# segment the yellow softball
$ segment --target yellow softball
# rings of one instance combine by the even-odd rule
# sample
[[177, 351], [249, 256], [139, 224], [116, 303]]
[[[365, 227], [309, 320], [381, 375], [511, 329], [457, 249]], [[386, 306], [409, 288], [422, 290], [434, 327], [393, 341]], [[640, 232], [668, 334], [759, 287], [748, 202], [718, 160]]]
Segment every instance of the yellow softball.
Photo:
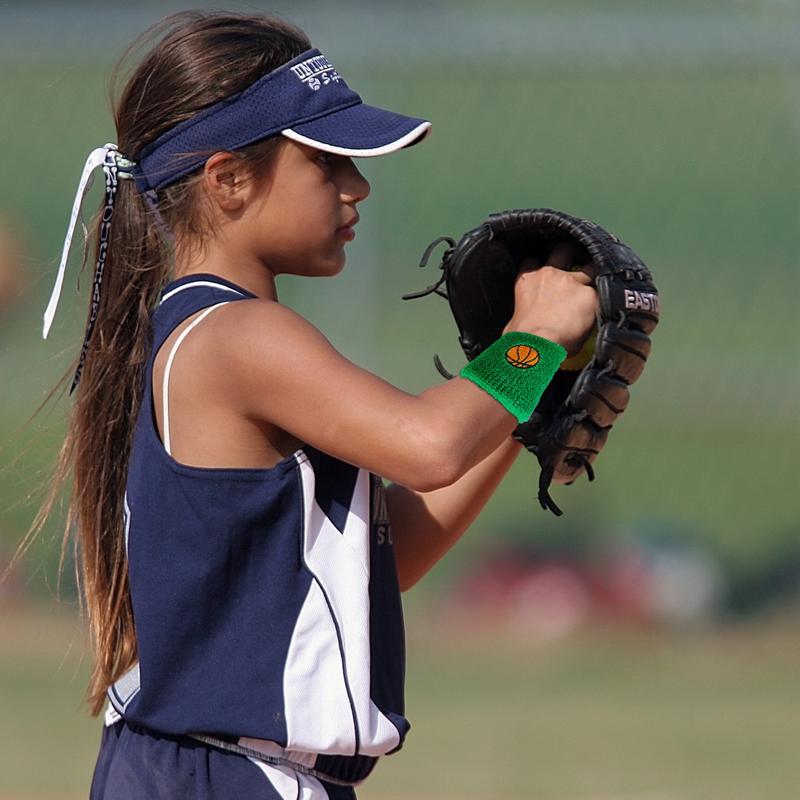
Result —
[[589, 362], [593, 355], [595, 350], [595, 346], [598, 329], [596, 322], [587, 339], [584, 343], [580, 351], [574, 355], [569, 357], [560, 365], [560, 370], [575, 371], [582, 369]]

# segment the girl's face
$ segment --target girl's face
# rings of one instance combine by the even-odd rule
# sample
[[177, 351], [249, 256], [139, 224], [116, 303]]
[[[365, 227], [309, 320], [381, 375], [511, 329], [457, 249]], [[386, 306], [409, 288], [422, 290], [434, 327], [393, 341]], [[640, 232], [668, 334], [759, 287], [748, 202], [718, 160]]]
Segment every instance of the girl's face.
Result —
[[369, 195], [370, 186], [349, 157], [330, 154], [287, 139], [279, 149], [270, 170], [258, 185], [260, 189], [245, 214], [248, 218], [247, 234], [249, 250], [274, 274], [285, 274], [328, 276], [338, 274], [345, 264], [345, 245], [356, 236], [353, 227], [358, 221], [357, 204]]

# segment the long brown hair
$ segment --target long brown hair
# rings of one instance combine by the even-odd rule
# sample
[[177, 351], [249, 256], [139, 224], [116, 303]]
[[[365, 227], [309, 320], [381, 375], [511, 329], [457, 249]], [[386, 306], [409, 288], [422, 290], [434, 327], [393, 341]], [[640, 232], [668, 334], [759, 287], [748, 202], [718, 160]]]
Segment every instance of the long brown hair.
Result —
[[[69, 541], [73, 543], [81, 604], [87, 616], [95, 657], [86, 697], [91, 713], [96, 716], [103, 707], [106, 689], [138, 659], [123, 532], [123, 501], [133, 429], [142, 397], [144, 369], [151, 347], [149, 317], [168, 278], [174, 252], [131, 180], [120, 181], [107, 250], [99, 312], [72, 408], [67, 434], [59, 453], [48, 493], [23, 543], [24, 547], [41, 531], [71, 474], [72, 486], [62, 542], [62, 569]], [[119, 150], [134, 161], [142, 148], [175, 125], [220, 100], [234, 94], [311, 46], [303, 32], [271, 16], [207, 11], [183, 11], [167, 17], [144, 32], [127, 49], [113, 71], [109, 88]], [[201, 247], [211, 228], [195, 173], [160, 191], [157, 204], [179, 247]], [[261, 175], [270, 163], [280, 137], [252, 144], [236, 153], [254, 179]], [[149, 43], [150, 47], [125, 83], [119, 99], [115, 99], [117, 83], [131, 57]], [[43, 407], [74, 373], [78, 358], [44, 400]], [[98, 251], [100, 214], [92, 222], [95, 259]]]

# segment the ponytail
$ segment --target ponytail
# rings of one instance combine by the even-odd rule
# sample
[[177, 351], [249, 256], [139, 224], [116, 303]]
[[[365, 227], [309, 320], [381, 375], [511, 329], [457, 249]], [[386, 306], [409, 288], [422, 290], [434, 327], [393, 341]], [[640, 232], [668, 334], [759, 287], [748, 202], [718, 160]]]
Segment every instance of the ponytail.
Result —
[[53, 483], [30, 533], [36, 535], [50, 515], [59, 493], [72, 471], [74, 481], [62, 549], [61, 566], [71, 531], [82, 607], [87, 618], [96, 656], [87, 693], [91, 714], [100, 713], [107, 687], [136, 661], [137, 653], [133, 615], [128, 584], [124, 529], [124, 495], [133, 426], [140, 408], [145, 364], [151, 348], [149, 317], [168, 275], [169, 250], [152, 219], [152, 214], [130, 180], [119, 182], [112, 223], [105, 234], [103, 214], [97, 214], [90, 228], [95, 244], [95, 260], [99, 260], [101, 247], [106, 250], [99, 304], [90, 310], [85, 347], [59, 383], [60, 387], [73, 373], [78, 379], [67, 434], [58, 456]]

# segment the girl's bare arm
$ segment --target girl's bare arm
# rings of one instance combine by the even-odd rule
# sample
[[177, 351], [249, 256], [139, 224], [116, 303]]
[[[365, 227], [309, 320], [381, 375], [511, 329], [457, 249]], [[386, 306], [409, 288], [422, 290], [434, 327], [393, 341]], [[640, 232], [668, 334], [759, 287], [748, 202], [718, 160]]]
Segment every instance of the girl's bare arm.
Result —
[[522, 445], [510, 437], [486, 458], [474, 466], [452, 485], [428, 492], [420, 492], [398, 484], [391, 484], [386, 491], [387, 506], [391, 525], [398, 575], [401, 591], [409, 589], [433, 567], [461, 537], [477, 517], [513, 464], [522, 449]]
[[195, 345], [216, 368], [205, 370], [208, 401], [232, 407], [249, 419], [269, 421], [322, 451], [383, 476], [390, 481], [424, 493], [452, 484], [496, 449], [514, 430], [518, 420], [494, 399], [470, 381], [459, 377], [415, 395], [397, 388], [342, 356], [313, 325], [290, 309], [273, 301], [254, 299], [230, 304], [220, 309], [195, 331], [203, 337]]

